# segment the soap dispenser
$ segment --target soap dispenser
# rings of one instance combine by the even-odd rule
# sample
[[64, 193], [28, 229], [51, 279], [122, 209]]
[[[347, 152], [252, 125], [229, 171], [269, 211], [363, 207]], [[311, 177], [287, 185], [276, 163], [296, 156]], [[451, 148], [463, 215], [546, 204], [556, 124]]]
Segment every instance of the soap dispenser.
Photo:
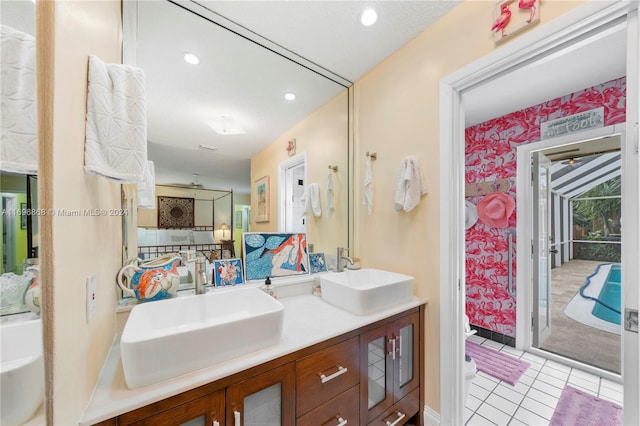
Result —
[[270, 277], [267, 277], [264, 284], [261, 288], [264, 292], [276, 299], [277, 299], [277, 296], [271, 282]]

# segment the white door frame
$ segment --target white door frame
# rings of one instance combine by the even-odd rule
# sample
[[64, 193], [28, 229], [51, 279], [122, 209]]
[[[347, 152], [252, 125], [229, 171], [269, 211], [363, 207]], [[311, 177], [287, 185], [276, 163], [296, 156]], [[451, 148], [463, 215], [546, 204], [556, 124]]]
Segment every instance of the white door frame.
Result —
[[[618, 382], [621, 381], [621, 376], [605, 370], [532, 347], [533, 343], [530, 313], [535, 302], [532, 295], [533, 264], [530, 257], [526, 255], [531, 249], [530, 245], [533, 238], [531, 225], [532, 221], [532, 189], [530, 183], [532, 168], [530, 159], [532, 152], [581, 142], [619, 134], [622, 151], [626, 135], [626, 124], [622, 123], [601, 128], [575, 133], [520, 146], [517, 149], [517, 217], [516, 235], [518, 236], [516, 248], [516, 252], [525, 255], [518, 255], [516, 261], [517, 276], [516, 281], [517, 294], [516, 299], [516, 348], [537, 354]], [[623, 183], [628, 177], [623, 168]], [[637, 189], [635, 198], [638, 198]]]
[[[553, 50], [568, 42], [587, 37], [590, 33], [598, 31], [601, 26], [627, 16], [627, 121], [635, 124], [633, 131], [627, 132], [627, 144], [638, 144], [638, 122], [640, 115], [638, 108], [638, 71], [640, 59], [638, 41], [638, 2], [629, 0], [616, 2], [589, 1], [533, 31], [526, 34], [477, 61], [440, 80], [439, 126], [440, 130], [440, 250], [449, 255], [441, 259], [440, 278], [440, 424], [463, 424], [464, 395], [462, 390], [464, 353], [463, 316], [465, 312], [464, 227], [464, 142], [465, 116], [461, 98], [465, 92], [476, 86], [484, 84], [524, 64], [544, 59]], [[638, 386], [640, 376], [637, 360], [622, 358], [625, 378], [625, 422], [636, 425], [640, 417], [638, 409]], [[627, 339], [631, 345], [640, 346], [637, 333]], [[630, 231], [631, 238], [638, 240], [640, 232], [636, 229]], [[631, 307], [638, 308], [638, 300], [628, 301]]]
[[[307, 181], [307, 159], [306, 150], [301, 153], [293, 156], [287, 160], [282, 162], [278, 166], [278, 174], [279, 178], [278, 183], [278, 206], [285, 206], [286, 184], [287, 180], [286, 177], [287, 171], [302, 164], [305, 168], [304, 177], [305, 185]], [[285, 232], [286, 226], [286, 209], [282, 208], [278, 208], [278, 232]]]

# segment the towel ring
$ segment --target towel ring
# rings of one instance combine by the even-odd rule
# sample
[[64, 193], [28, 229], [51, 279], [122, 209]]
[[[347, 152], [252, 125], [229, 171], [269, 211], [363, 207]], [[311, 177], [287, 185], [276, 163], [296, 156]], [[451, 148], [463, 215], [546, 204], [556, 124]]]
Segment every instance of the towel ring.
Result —
[[337, 165], [333, 166], [329, 165], [328, 168], [329, 169], [333, 171], [333, 172], [337, 172], [338, 171], [338, 167]]
[[366, 157], [368, 157], [372, 160], [376, 160], [377, 158], [377, 154], [378, 153], [374, 152], [371, 153], [367, 151], [366, 153]]

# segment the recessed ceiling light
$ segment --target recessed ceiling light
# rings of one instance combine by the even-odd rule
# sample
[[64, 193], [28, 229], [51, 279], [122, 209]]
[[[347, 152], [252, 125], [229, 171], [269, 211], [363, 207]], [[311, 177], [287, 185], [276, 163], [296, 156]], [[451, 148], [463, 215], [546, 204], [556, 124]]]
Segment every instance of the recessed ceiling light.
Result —
[[361, 23], [365, 26], [370, 26], [374, 24], [377, 20], [377, 14], [375, 10], [369, 8], [364, 10], [361, 16]]
[[286, 93], [284, 96], [286, 100], [287, 100], [291, 101], [296, 99], [296, 95], [293, 93]]
[[184, 60], [188, 63], [193, 65], [197, 65], [199, 63], [199, 59], [195, 54], [188, 52], [187, 51], [184, 55]]

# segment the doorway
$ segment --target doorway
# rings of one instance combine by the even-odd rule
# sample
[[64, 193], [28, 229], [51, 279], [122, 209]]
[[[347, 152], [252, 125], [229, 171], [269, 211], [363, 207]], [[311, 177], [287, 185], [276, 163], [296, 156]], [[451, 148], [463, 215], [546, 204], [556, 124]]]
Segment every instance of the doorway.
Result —
[[[494, 52], [474, 63], [442, 79], [440, 85], [440, 164], [451, 165], [441, 169], [440, 250], [451, 255], [440, 261], [440, 423], [462, 424], [463, 398], [462, 392], [464, 353], [464, 332], [463, 317], [465, 306], [464, 287], [464, 148], [465, 106], [463, 97], [475, 88], [486, 88], [488, 93], [497, 93], [501, 90], [491, 91], [493, 83], [500, 84], [507, 76], [510, 80], [525, 81], [514, 78], [517, 71], [545, 64], [553, 64], [553, 57], [564, 57], [567, 48], [584, 45], [595, 38], [607, 34], [608, 30], [618, 24], [622, 25], [627, 43], [624, 55], [627, 80], [627, 119], [633, 131], [621, 140], [627, 182], [636, 183], [623, 188], [624, 203], [623, 210], [632, 221], [625, 224], [625, 245], [622, 251], [626, 271], [623, 276], [633, 277], [639, 275], [637, 258], [639, 250], [640, 230], [636, 218], [640, 216], [638, 181], [637, 128], [639, 115], [638, 96], [640, 41], [640, 28], [637, 2], [625, 2], [612, 3], [588, 2], [564, 16]], [[637, 288], [626, 286], [624, 311], [630, 316], [629, 327], [625, 318], [623, 369], [625, 373], [624, 386], [624, 421], [630, 424], [637, 424], [640, 417], [637, 404], [640, 369], [638, 362], [638, 335], [633, 323], [639, 303]], [[531, 251], [530, 242], [519, 237], [517, 249], [521, 254]], [[516, 324], [516, 335], [522, 335], [531, 323], [530, 318]], [[556, 79], [556, 68], [537, 74], [569, 84], [569, 79]], [[522, 303], [523, 292], [518, 292], [517, 303]], [[483, 99], [492, 99], [485, 91]], [[525, 231], [518, 226], [518, 233]], [[580, 75], [593, 75], [589, 72]]]
[[531, 283], [532, 303], [528, 306], [519, 306], [532, 321], [530, 347], [524, 346], [525, 350], [536, 349], [559, 356], [566, 361], [581, 363], [580, 368], [601, 375], [603, 370], [616, 375], [613, 379], [621, 380], [621, 321], [620, 308], [624, 303], [621, 287], [621, 250], [622, 158], [620, 148], [620, 133], [605, 137], [592, 139], [577, 139], [572, 143], [563, 142], [530, 152], [532, 184], [531, 197], [525, 199], [532, 214], [533, 231], [531, 267], [521, 272], [531, 271], [531, 276], [522, 277], [521, 283]]
[[279, 204], [279, 231], [290, 233], [306, 233], [306, 218], [304, 214], [302, 199], [305, 191], [306, 179], [306, 154], [301, 154], [293, 157], [288, 161], [281, 163], [279, 167], [280, 171]]

